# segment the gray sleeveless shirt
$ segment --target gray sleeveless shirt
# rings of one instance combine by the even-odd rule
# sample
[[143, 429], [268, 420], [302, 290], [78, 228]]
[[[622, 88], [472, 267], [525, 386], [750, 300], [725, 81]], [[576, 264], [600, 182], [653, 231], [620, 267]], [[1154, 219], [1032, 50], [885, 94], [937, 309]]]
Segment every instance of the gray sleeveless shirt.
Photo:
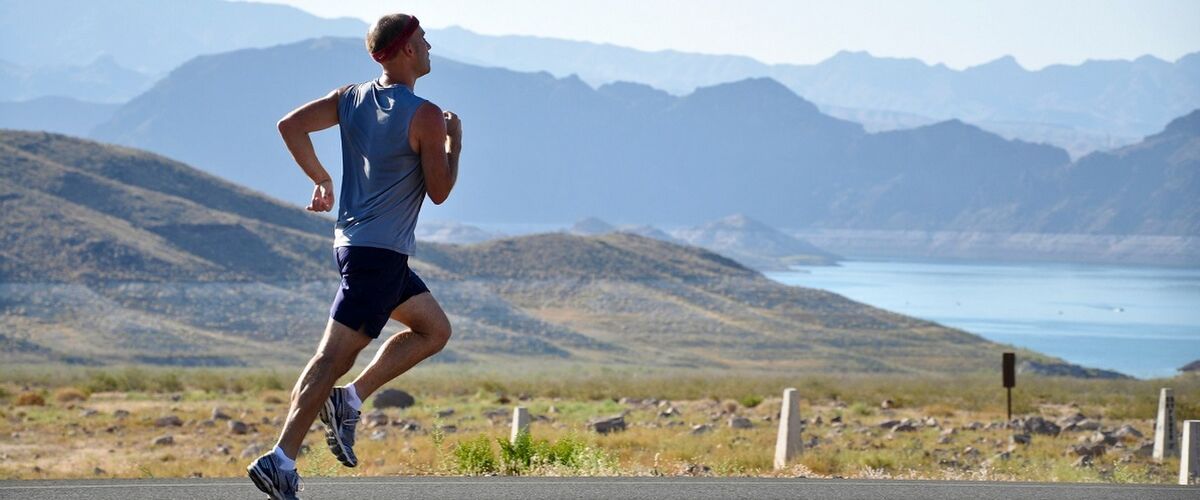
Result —
[[416, 111], [426, 101], [401, 84], [383, 88], [376, 80], [347, 87], [340, 96], [338, 109], [343, 159], [343, 171], [334, 247], [363, 246], [388, 249], [411, 256], [415, 246], [414, 229], [426, 192], [419, 154], [411, 148], [409, 140], [409, 125]]

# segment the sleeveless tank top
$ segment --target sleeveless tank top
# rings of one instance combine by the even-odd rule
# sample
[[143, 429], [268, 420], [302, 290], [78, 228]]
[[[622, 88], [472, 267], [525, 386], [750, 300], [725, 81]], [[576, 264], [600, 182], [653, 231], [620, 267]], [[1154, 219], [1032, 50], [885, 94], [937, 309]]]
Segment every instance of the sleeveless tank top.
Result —
[[410, 147], [409, 126], [416, 111], [425, 101], [403, 85], [382, 86], [375, 80], [346, 87], [340, 96], [338, 109], [343, 161], [342, 182], [334, 242], [334, 247], [361, 246], [389, 249], [410, 256], [415, 248], [414, 229], [426, 192], [419, 154]]

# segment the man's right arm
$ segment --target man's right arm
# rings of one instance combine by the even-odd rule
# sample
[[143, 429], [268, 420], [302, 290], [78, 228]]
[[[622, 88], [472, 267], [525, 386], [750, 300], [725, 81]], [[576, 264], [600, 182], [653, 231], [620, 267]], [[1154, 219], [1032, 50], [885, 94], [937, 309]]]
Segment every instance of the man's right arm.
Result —
[[324, 97], [310, 102], [290, 112], [278, 122], [277, 127], [292, 157], [314, 183], [313, 197], [307, 209], [311, 211], [330, 211], [333, 207], [333, 188], [330, 176], [317, 157], [309, 134], [338, 124], [338, 100], [342, 89], [337, 89]]

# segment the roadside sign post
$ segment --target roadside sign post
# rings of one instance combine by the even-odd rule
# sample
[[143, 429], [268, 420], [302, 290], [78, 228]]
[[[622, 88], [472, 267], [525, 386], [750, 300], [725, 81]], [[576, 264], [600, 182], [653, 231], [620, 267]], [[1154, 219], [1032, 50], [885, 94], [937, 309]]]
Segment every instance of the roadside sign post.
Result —
[[786, 468], [789, 462], [801, 452], [801, 423], [799, 413], [799, 398], [797, 389], [789, 388], [784, 391], [780, 414], [774, 463], [774, 470], [780, 470]]
[[1200, 484], [1200, 420], [1188, 420], [1183, 423], [1179, 484], [1184, 485]]
[[1002, 354], [1003, 385], [1006, 389], [1007, 395], [1007, 419], [1011, 424], [1012, 418], [1012, 389], [1015, 385], [1015, 353], [1007, 352]]
[[1177, 438], [1177, 432], [1175, 417], [1175, 400], [1172, 388], [1161, 388], [1159, 404], [1155, 427], [1155, 434], [1152, 452], [1152, 458], [1159, 462], [1176, 454], [1179, 450]]
[[516, 443], [521, 433], [528, 433], [529, 431], [530, 417], [527, 408], [518, 406], [513, 409], [512, 422], [510, 438], [510, 443]]

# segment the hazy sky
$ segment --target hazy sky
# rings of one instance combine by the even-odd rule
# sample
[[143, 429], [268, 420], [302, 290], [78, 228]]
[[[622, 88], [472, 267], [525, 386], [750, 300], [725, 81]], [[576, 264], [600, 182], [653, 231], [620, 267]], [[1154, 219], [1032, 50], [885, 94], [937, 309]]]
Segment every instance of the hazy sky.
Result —
[[877, 56], [912, 57], [957, 68], [979, 64], [1010, 53], [1026, 68], [1035, 69], [1056, 63], [1076, 64], [1087, 59], [1131, 59], [1148, 53], [1173, 62], [1183, 54], [1200, 50], [1200, 0], [893, 0], [829, 0], [820, 2], [787, 0], [421, 0], [386, 2], [375, 0], [267, 0], [293, 5], [324, 17], [358, 17], [370, 22], [384, 12], [401, 11], [416, 14], [426, 28], [458, 25], [484, 34], [521, 34], [610, 43], [647, 50], [673, 49], [690, 52], [747, 55], [766, 62], [816, 63], [841, 50], [865, 50]]

